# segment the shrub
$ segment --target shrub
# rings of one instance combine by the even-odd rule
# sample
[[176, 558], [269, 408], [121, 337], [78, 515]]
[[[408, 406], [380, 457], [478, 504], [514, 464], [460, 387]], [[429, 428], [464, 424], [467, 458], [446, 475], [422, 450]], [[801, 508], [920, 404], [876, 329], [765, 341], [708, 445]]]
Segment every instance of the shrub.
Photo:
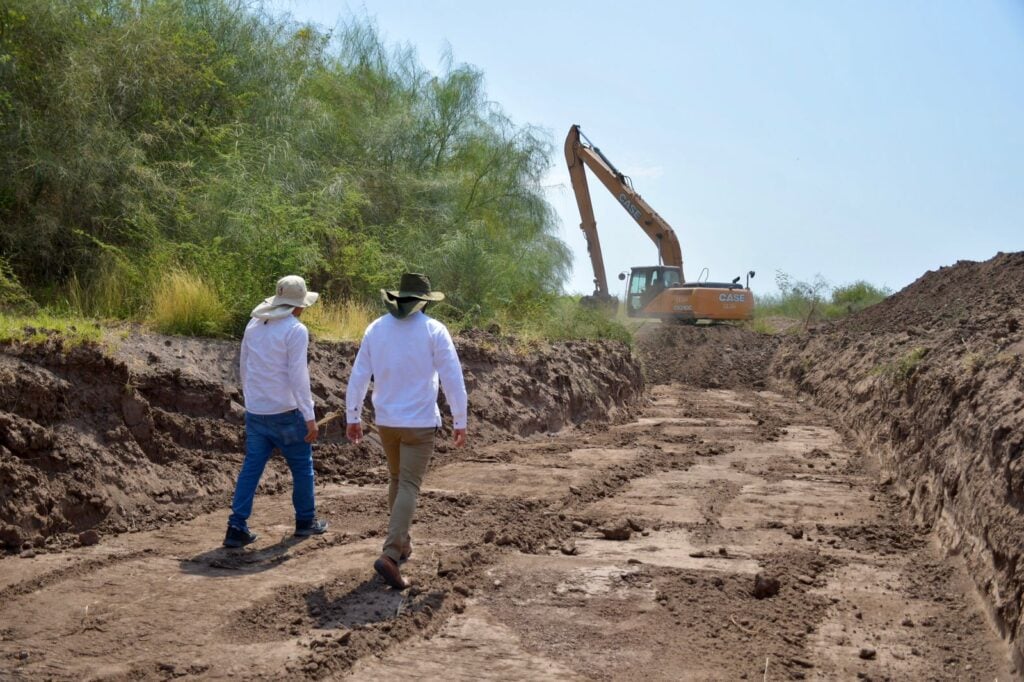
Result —
[[537, 337], [553, 340], [588, 339], [605, 339], [619, 341], [628, 345], [632, 345], [632, 335], [624, 325], [609, 315], [606, 311], [582, 305], [578, 297], [560, 297], [542, 312], [524, 323], [520, 330], [526, 338]]
[[883, 287], [877, 287], [865, 281], [862, 280], [833, 289], [828, 313], [829, 317], [839, 317], [856, 312], [881, 301], [893, 293], [890, 289]]
[[0, 258], [0, 312], [6, 311], [10, 313], [33, 313], [37, 308], [35, 301], [29, 296], [8, 264], [4, 259]]
[[[862, 280], [834, 288], [819, 274], [810, 282], [796, 280], [786, 273], [780, 271], [775, 275], [779, 294], [758, 295], [755, 311], [755, 322], [772, 316], [797, 320], [806, 328], [810, 323], [840, 318], [859, 311], [884, 299], [892, 293], [889, 289], [872, 285]], [[758, 329], [773, 326], [761, 324]], [[783, 325], [787, 330], [792, 329]]]
[[806, 328], [811, 322], [821, 320], [825, 294], [830, 287], [829, 283], [819, 274], [810, 282], [800, 281], [781, 271], [776, 272], [776, 283], [780, 293], [776, 295], [758, 296], [755, 316], [759, 318], [778, 316], [799, 319]]

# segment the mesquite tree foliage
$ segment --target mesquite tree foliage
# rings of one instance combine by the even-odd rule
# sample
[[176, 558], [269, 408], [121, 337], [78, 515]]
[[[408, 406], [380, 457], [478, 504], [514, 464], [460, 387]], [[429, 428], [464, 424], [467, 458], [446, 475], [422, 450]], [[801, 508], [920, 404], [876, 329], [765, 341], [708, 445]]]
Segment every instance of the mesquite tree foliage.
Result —
[[0, 261], [39, 303], [73, 299], [96, 314], [131, 317], [143, 314], [151, 293], [171, 268], [197, 273], [229, 303], [234, 329], [280, 274], [299, 272], [330, 297], [369, 299], [406, 269], [424, 270], [450, 296], [440, 313], [469, 321], [529, 314], [557, 295], [571, 262], [540, 184], [552, 151], [547, 136], [528, 126], [515, 126], [486, 95], [481, 71], [448, 58], [436, 73], [424, 68], [411, 49], [384, 45], [372, 21], [356, 18], [332, 32], [271, 15], [243, 0], [4, 0], [0, 5]]

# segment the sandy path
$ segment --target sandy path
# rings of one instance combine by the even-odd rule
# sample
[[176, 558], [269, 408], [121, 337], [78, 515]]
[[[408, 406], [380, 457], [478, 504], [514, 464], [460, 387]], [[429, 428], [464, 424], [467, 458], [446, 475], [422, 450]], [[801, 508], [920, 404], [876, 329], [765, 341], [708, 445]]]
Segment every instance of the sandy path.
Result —
[[[0, 677], [14, 679], [318, 678], [350, 675], [363, 680], [401, 675], [446, 679], [763, 679], [798, 679], [1012, 679], [1003, 645], [992, 634], [957, 562], [943, 558], [929, 538], [900, 523], [886, 488], [876, 485], [870, 459], [852, 451], [819, 413], [777, 394], [657, 386], [643, 419], [608, 430], [487, 446], [430, 471], [414, 535], [416, 551], [406, 570], [421, 586], [415, 594], [401, 595], [382, 588], [369, 569], [385, 522], [381, 487], [334, 485], [319, 490], [321, 510], [333, 523], [329, 535], [300, 542], [289, 537], [289, 496], [261, 496], [252, 525], [263, 535], [254, 547], [237, 553], [219, 549], [225, 514], [207, 515], [155, 531], [110, 537], [99, 546], [0, 561]], [[758, 571], [779, 578], [782, 589], [772, 598], [756, 599], [750, 594]], [[606, 540], [598, 529], [629, 519], [638, 530], [625, 541]]]

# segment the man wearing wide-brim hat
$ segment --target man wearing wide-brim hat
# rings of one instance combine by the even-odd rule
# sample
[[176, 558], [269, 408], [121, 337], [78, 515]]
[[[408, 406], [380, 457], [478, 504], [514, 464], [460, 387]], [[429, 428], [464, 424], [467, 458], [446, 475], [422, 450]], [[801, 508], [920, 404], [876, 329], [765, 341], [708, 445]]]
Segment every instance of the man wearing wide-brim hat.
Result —
[[303, 278], [292, 275], [281, 278], [277, 283], [275, 294], [254, 308], [244, 334], [240, 355], [240, 373], [245, 405], [246, 453], [236, 486], [224, 546], [241, 547], [255, 541], [258, 537], [247, 528], [256, 489], [266, 464], [275, 448], [281, 451], [291, 471], [293, 482], [293, 503], [295, 511], [295, 535], [300, 537], [325, 533], [328, 524], [315, 516], [314, 481], [312, 446], [318, 436], [308, 369], [308, 329], [298, 320], [303, 310], [316, 302], [319, 294], [308, 291]]
[[444, 293], [437, 291], [431, 291], [429, 279], [424, 275], [416, 273], [406, 273], [401, 277], [399, 290], [381, 290], [382, 300], [389, 313], [398, 319], [404, 319], [416, 312], [422, 311], [429, 303], [442, 301], [445, 297]]
[[374, 384], [372, 398], [375, 420], [388, 463], [390, 521], [382, 554], [373, 567], [391, 588], [404, 589], [410, 583], [401, 575], [399, 565], [412, 554], [410, 529], [422, 480], [433, 452], [436, 433], [442, 422], [437, 402], [439, 386], [443, 389], [452, 413], [455, 447], [462, 447], [466, 443], [468, 401], [460, 362], [450, 334], [444, 325], [422, 312], [430, 303], [444, 300], [444, 293], [431, 290], [429, 278], [417, 273], [402, 274], [399, 289], [380, 291], [388, 313], [371, 323], [366, 330], [354, 363], [347, 388], [347, 437], [358, 444], [362, 437], [362, 407], [371, 378]]

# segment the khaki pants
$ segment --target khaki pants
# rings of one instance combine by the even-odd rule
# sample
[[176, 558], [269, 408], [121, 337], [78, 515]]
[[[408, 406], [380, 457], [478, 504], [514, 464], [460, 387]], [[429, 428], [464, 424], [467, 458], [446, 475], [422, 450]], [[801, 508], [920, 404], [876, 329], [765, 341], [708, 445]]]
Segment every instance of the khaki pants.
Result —
[[396, 562], [410, 546], [409, 531], [414, 513], [421, 484], [433, 452], [436, 428], [406, 428], [378, 426], [378, 430], [387, 459], [389, 474], [388, 504], [391, 513], [388, 532], [384, 547], [384, 553]]

